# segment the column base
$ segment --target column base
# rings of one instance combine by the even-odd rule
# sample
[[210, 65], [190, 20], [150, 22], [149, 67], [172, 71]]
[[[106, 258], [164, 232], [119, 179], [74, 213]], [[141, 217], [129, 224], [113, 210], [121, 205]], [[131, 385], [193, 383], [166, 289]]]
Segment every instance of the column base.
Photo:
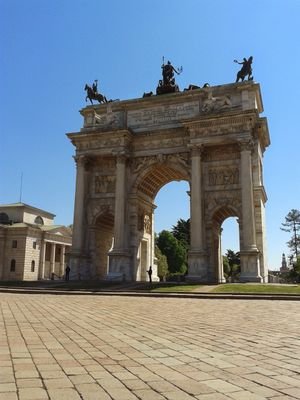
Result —
[[92, 275], [91, 271], [91, 267], [89, 257], [81, 255], [81, 254], [74, 253], [70, 253], [68, 266], [70, 267], [69, 280], [86, 280], [91, 279]]
[[130, 252], [126, 250], [112, 250], [109, 254], [109, 270], [105, 278], [106, 280], [119, 282], [124, 281], [132, 281], [132, 272], [130, 268], [130, 264], [131, 258]]
[[208, 269], [207, 254], [204, 252], [200, 250], [190, 250], [188, 254], [188, 273], [185, 279], [187, 282], [191, 282], [210, 283]]
[[256, 247], [255, 249], [251, 250], [246, 250], [240, 251], [241, 269], [240, 277], [239, 278], [240, 282], [257, 282], [262, 283], [263, 279], [261, 275], [260, 276], [259, 259], [259, 252]]

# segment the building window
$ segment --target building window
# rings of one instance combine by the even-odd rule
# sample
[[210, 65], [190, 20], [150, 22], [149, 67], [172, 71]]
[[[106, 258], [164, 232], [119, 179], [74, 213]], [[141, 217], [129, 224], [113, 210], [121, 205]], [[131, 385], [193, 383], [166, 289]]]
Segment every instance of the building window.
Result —
[[31, 265], [31, 272], [34, 272], [35, 270], [35, 262], [36, 261], [32, 260]]
[[11, 261], [10, 268], [10, 272], [15, 272], [16, 268], [16, 263], [15, 259], [12, 259]]
[[38, 216], [36, 217], [34, 222], [36, 223], [34, 224], [43, 225], [44, 225], [44, 221], [43, 221], [42, 217]]
[[12, 248], [17, 248], [17, 240], [13, 240], [12, 243]]
[[7, 214], [3, 212], [1, 213], [0, 214], [0, 224], [9, 224], [9, 218]]
[[33, 243], [33, 249], [36, 249], [37, 245], [37, 242], [35, 240]]

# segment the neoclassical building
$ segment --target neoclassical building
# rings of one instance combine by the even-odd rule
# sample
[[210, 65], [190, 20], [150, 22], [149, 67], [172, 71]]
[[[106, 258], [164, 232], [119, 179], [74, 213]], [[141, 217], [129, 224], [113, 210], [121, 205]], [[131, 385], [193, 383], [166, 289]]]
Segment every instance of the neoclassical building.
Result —
[[75, 276], [79, 273], [84, 277], [107, 279], [124, 279], [128, 281], [142, 281], [147, 279], [147, 270], [152, 264], [154, 280], [156, 276], [156, 267], [154, 253], [154, 234], [155, 198], [160, 189], [169, 182], [184, 180], [190, 184], [190, 195], [191, 240], [188, 261], [188, 279], [203, 282], [224, 282], [221, 248], [221, 225], [227, 217], [237, 217], [239, 227], [241, 270], [240, 280], [246, 282], [267, 282], [268, 270], [265, 230], [265, 204], [267, 199], [263, 182], [263, 155], [270, 142], [266, 117], [259, 116], [263, 111], [260, 85], [252, 81], [237, 83], [97, 105], [88, 106], [80, 111], [83, 118], [83, 126], [79, 131], [67, 134], [76, 150], [75, 159], [77, 169], [71, 268]]
[[70, 250], [72, 241], [71, 230], [65, 226], [53, 224], [55, 215], [48, 212], [23, 203], [16, 203], [14, 204], [0, 205], [0, 280], [32, 280], [58, 278], [62, 278], [64, 274], [66, 263], [66, 258]]

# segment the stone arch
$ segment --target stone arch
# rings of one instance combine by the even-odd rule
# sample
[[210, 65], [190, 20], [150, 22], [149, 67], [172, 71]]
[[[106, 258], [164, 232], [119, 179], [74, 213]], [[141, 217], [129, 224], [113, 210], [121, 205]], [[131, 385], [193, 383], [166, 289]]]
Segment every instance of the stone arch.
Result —
[[[261, 282], [267, 278], [268, 267], [265, 256], [265, 226], [264, 207], [267, 200], [263, 185], [262, 174], [263, 153], [270, 143], [266, 118], [259, 115], [263, 110], [259, 85], [254, 81], [210, 87], [210, 108], [202, 109], [208, 95], [203, 89], [142, 99], [114, 102], [109, 105], [109, 118], [106, 104], [88, 106], [81, 110], [84, 121], [82, 129], [67, 135], [77, 149], [75, 159], [77, 169], [71, 268], [83, 275], [87, 265], [91, 262], [97, 276], [105, 275], [108, 267], [100, 259], [109, 251], [109, 269], [106, 279], [144, 280], [139, 261], [142, 255], [144, 264], [154, 262], [154, 230], [153, 226], [154, 200], [160, 188], [171, 181], [182, 180], [188, 181], [190, 186], [191, 242], [188, 262], [189, 266], [188, 279], [200, 282], [215, 282], [217, 276], [213, 259], [215, 235], [213, 233], [227, 216], [235, 214], [240, 220], [241, 278], [245, 281]], [[115, 237], [112, 251], [98, 249], [103, 234], [105, 239]], [[220, 100], [229, 97], [231, 101], [220, 106]]]
[[153, 280], [156, 276], [156, 267], [154, 253], [155, 244], [154, 241], [154, 213], [156, 206], [154, 202], [157, 194], [162, 187], [171, 182], [184, 180], [190, 183], [189, 176], [189, 170], [185, 164], [178, 162], [177, 165], [174, 161], [178, 157], [162, 156], [160, 155], [153, 160], [153, 157], [144, 160], [144, 167], [140, 167], [139, 172], [135, 178], [132, 187], [132, 195], [134, 198], [131, 209], [132, 220], [137, 221], [132, 226], [132, 230], [131, 237], [135, 237], [132, 245], [135, 263], [133, 270], [133, 279], [138, 280], [147, 280], [147, 270], [151, 264], [153, 270]]
[[[210, 253], [211, 255], [211, 279], [216, 282], [221, 283], [225, 282], [223, 267], [222, 250], [221, 228], [223, 223], [227, 218], [232, 217], [236, 217], [240, 222], [240, 214], [238, 209], [232, 205], [225, 205], [216, 207], [211, 214], [211, 222], [210, 226], [208, 230], [208, 239], [209, 245], [211, 249]], [[240, 225], [239, 226], [239, 242], [241, 242], [241, 238]]]
[[168, 183], [175, 181], [183, 180], [190, 181], [189, 176], [188, 170], [181, 167], [172, 163], [156, 163], [147, 167], [140, 173], [135, 182], [133, 186], [133, 191], [137, 193], [141, 192], [150, 198], [154, 199], [161, 188]]

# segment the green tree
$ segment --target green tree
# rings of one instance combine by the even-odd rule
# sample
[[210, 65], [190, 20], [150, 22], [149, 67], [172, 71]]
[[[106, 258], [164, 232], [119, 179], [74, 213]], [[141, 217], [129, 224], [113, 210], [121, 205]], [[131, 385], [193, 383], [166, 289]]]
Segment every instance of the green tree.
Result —
[[229, 278], [233, 279], [237, 279], [239, 275], [240, 271], [240, 257], [239, 252], [235, 252], [232, 250], [228, 249], [225, 256], [223, 256], [223, 261], [224, 275], [227, 281]]
[[167, 258], [161, 251], [157, 245], [155, 247], [155, 256], [157, 260], [157, 265], [158, 269], [157, 270], [157, 274], [161, 280], [164, 280], [166, 276], [167, 276], [169, 272]]
[[292, 209], [285, 218], [285, 222], [280, 225], [282, 225], [280, 229], [286, 232], [288, 232], [292, 233], [292, 237], [287, 243], [288, 247], [291, 249], [297, 260], [298, 260], [299, 251], [300, 245], [300, 237], [299, 233], [300, 229], [300, 211], [295, 209]]
[[186, 258], [186, 254], [187, 252], [183, 245], [175, 238], [171, 232], [164, 230], [160, 232], [157, 238], [157, 245], [162, 253], [166, 256], [170, 274], [183, 274], [187, 271]]
[[190, 219], [186, 220], [182, 219], [177, 220], [177, 224], [172, 227], [172, 233], [175, 238], [183, 244], [186, 249], [188, 249], [190, 245]]

